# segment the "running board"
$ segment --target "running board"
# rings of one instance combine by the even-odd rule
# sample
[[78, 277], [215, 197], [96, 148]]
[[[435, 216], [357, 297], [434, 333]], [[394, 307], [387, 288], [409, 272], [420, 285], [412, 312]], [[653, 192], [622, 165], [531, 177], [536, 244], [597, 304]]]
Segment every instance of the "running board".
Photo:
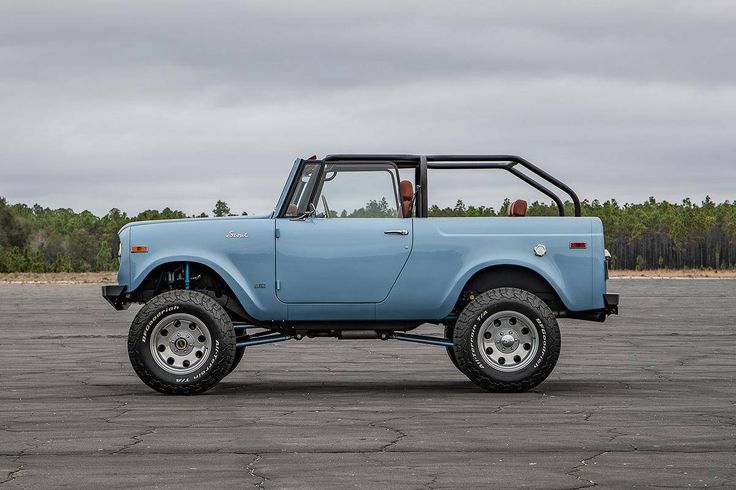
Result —
[[274, 335], [269, 335], [253, 338], [236, 343], [236, 348], [243, 348], [249, 346], [259, 345], [272, 343], [285, 341], [290, 339], [291, 337], [286, 335], [280, 334], [272, 334]]
[[[447, 339], [436, 337], [409, 334], [405, 333], [394, 333], [391, 337], [396, 340], [445, 347], [453, 347], [453, 342]], [[266, 335], [250, 338], [237, 343], [235, 348], [242, 348], [250, 346], [260, 345], [278, 342], [282, 342], [290, 339], [291, 337], [287, 335], [278, 333], [274, 334]], [[246, 330], [247, 326], [243, 326], [238, 330]]]
[[249, 324], [234, 324], [233, 327], [236, 332], [244, 332], [249, 329], [256, 329], [261, 328], [255, 325]]
[[394, 333], [392, 337], [396, 340], [412, 342], [425, 344], [446, 347], [453, 347], [454, 343], [450, 340], [442, 338], [426, 336], [408, 334], [404, 333]]

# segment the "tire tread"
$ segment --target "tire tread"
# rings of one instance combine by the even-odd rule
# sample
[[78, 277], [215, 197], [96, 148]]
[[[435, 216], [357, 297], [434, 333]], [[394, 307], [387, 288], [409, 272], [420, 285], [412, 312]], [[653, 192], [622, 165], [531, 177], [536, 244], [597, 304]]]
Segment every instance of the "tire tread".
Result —
[[[527, 291], [515, 288], [500, 288], [490, 290], [480, 294], [464, 308], [459, 317], [454, 329], [453, 341], [455, 345], [454, 350], [458, 368], [462, 372], [472, 381], [483, 389], [493, 392], [521, 392], [530, 390], [542, 382], [554, 369], [560, 353], [560, 334], [558, 324], [551, 309], [537, 296]], [[547, 335], [547, 355], [534, 373], [525, 379], [517, 381], [502, 381], [492, 379], [479, 368], [472, 358], [470, 343], [475, 341], [471, 338], [471, 330], [475, 319], [483, 310], [492, 307], [494, 303], [507, 300], [512, 300], [524, 303], [535, 310], [544, 321]]]
[[[208, 296], [194, 291], [182, 290], [171, 290], [158, 295], [148, 301], [138, 313], [132, 322], [128, 338], [128, 352], [131, 364], [136, 373], [143, 382], [155, 390], [165, 394], [188, 395], [201, 393], [210, 389], [218, 383], [228, 374], [235, 355], [235, 336], [231, 320], [220, 304]], [[220, 353], [226, 358], [199, 380], [185, 385], [174, 385], [162, 381], [150, 372], [138, 356], [138, 344], [140, 343], [141, 331], [145, 326], [150, 314], [161, 309], [176, 303], [181, 304], [191, 304], [204, 310], [216, 320], [215, 328], [220, 328], [225, 336], [230, 336], [233, 342], [223, 342]]]

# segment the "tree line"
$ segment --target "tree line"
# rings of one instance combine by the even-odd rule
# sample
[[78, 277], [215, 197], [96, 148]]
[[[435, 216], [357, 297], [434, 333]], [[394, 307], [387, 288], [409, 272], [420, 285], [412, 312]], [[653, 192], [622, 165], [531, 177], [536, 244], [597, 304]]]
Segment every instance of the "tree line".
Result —
[[[606, 247], [612, 254], [612, 266], [619, 269], [688, 268], [704, 268], [727, 269], [736, 268], [736, 204], [728, 201], [716, 203], [707, 197], [701, 203], [695, 203], [688, 199], [675, 203], [650, 199], [643, 203], [621, 205], [615, 200], [582, 202], [583, 216], [598, 216], [604, 223]], [[70, 209], [49, 209], [38, 205], [10, 204], [0, 197], [0, 272], [74, 272], [117, 270], [118, 230], [130, 221], [186, 218], [185, 212], [169, 209], [144, 211], [132, 217], [116, 208], [99, 217], [88, 211], [77, 213]], [[452, 207], [431, 206], [429, 216], [491, 217], [505, 216], [510, 203], [507, 199], [498, 210], [484, 206], [467, 206], [460, 200]], [[552, 203], [532, 202], [528, 210], [528, 216], [557, 216], [557, 207]], [[215, 216], [233, 216], [225, 201], [218, 201], [212, 211]], [[361, 211], [370, 215], [382, 210], [383, 202], [368, 205]], [[572, 203], [567, 202], [566, 214], [573, 215]], [[193, 217], [207, 217], [202, 213]]]
[[[38, 205], [10, 204], [0, 196], [0, 272], [81, 272], [118, 270], [117, 252], [119, 247], [118, 230], [127, 223], [137, 221], [208, 217], [207, 212], [190, 217], [181, 211], [168, 208], [161, 210], [147, 210], [131, 217], [115, 207], [101, 218], [88, 211], [77, 213], [70, 209], [50, 209]], [[233, 216], [225, 201], [217, 201], [212, 212], [214, 216]]]

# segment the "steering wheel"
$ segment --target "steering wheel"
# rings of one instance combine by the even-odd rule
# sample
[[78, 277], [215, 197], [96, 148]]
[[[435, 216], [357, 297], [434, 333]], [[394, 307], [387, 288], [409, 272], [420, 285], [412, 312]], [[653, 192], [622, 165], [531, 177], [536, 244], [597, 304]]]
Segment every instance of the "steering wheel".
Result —
[[323, 206], [325, 210], [325, 217], [327, 218], [331, 218], [330, 208], [329, 208], [326, 197], [323, 195], [322, 194], [321, 198]]

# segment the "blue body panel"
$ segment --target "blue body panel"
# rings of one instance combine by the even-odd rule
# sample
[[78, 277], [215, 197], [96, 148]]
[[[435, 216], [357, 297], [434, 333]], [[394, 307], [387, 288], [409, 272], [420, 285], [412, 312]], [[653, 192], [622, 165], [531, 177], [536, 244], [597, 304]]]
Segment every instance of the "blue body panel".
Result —
[[[249, 314], [260, 320], [286, 320], [286, 305], [278, 300], [275, 294], [275, 266], [274, 257], [275, 235], [275, 220], [267, 217], [238, 217], [174, 220], [132, 223], [121, 229], [121, 238], [128, 231], [130, 246], [145, 245], [149, 247], [149, 253], [126, 254], [130, 258], [129, 278], [119, 277], [119, 283], [127, 285], [127, 291], [135, 290], [156, 266], [170, 262], [195, 262], [208, 266], [220, 275], [231, 288]], [[264, 288], [255, 288], [255, 284], [265, 284]], [[232, 231], [235, 237], [227, 238]]]
[[[293, 221], [266, 216], [195, 219], [131, 223], [120, 230], [123, 253], [117, 281], [129, 291], [135, 290], [156, 266], [170, 262], [194, 262], [209, 266], [225, 280], [250, 315], [260, 321], [401, 320], [440, 320], [450, 314], [465, 284], [479, 269], [508, 264], [529, 268], [548, 280], [570, 312], [601, 309], [606, 286], [602, 225], [598, 218], [547, 217], [499, 218], [337, 219], [311, 218], [305, 221]], [[148, 245], [149, 253], [130, 254], [130, 246]], [[542, 258], [534, 255], [534, 247], [541, 242], [548, 251]], [[587, 242], [587, 249], [571, 249], [569, 242]], [[385, 235], [386, 230], [407, 230], [407, 235]], [[282, 289], [277, 291], [277, 280]]]
[[[503, 265], [512, 265], [525, 267], [538, 273], [552, 285], [567, 308], [573, 312], [603, 308], [603, 295], [605, 288], [602, 227], [598, 218], [577, 218], [535, 217], [516, 218], [501, 217], [497, 218], [427, 218], [414, 220], [414, 242], [412, 254], [388, 298], [376, 306], [376, 319], [442, 319], [451, 312], [465, 284], [477, 272], [488, 267]], [[542, 258], [534, 255], [534, 246], [544, 244], [548, 252]], [[570, 242], [587, 242], [587, 249], [570, 249]], [[599, 252], [599, 258], [592, 257]]]
[[[301, 221], [278, 219], [276, 224], [279, 234], [276, 245], [276, 265], [280, 288], [277, 293], [279, 299], [287, 303], [379, 303], [387, 298], [410, 254], [412, 242], [411, 226], [413, 221], [398, 218], [342, 219], [311, 218]], [[406, 231], [406, 235], [384, 233], [387, 231]]]

